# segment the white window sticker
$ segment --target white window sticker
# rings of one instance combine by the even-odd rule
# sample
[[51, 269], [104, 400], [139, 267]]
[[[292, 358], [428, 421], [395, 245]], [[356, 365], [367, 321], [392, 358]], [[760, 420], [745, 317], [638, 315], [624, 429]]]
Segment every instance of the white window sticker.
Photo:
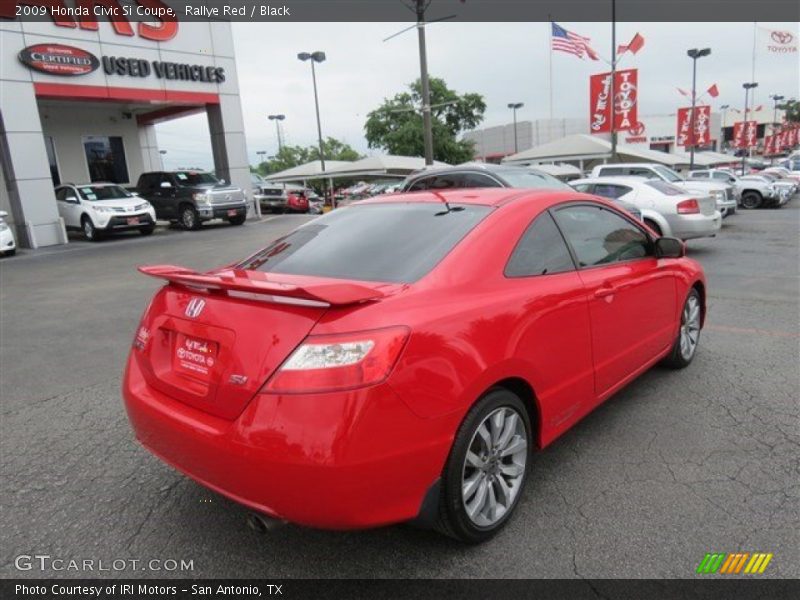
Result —
[[186, 180], [187, 178], [186, 174], [182, 173], [178, 173], [177, 172], [176, 177], [181, 180]]

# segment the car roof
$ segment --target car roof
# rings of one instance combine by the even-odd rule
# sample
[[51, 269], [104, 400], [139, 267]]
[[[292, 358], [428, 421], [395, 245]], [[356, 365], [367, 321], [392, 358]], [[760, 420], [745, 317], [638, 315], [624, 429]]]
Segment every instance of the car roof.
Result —
[[110, 182], [98, 182], [78, 183], [66, 182], [57, 186], [56, 185], [56, 189], [69, 186], [74, 187], [106, 187], [110, 186], [125, 187], [121, 184]]
[[445, 201], [454, 204], [466, 204], [492, 206], [499, 206], [516, 199], [536, 197], [544, 200], [577, 199], [575, 198], [596, 199], [592, 196], [579, 193], [573, 190], [519, 189], [513, 188], [465, 188], [436, 191], [438, 192], [424, 191], [397, 193], [389, 195], [378, 196], [354, 202], [348, 206], [396, 203], [441, 203]]
[[574, 180], [569, 183], [573, 185], [585, 183], [614, 183], [623, 185], [638, 184], [643, 184], [650, 180], [640, 176], [606, 176], [602, 177], [590, 177]]
[[413, 172], [408, 176], [408, 180], [415, 179], [423, 176], [444, 174], [458, 172], [468, 172], [466, 171], [493, 173], [501, 176], [505, 173], [510, 173], [524, 171], [543, 172], [532, 166], [508, 165], [490, 163], [468, 162], [453, 166], [436, 167], [421, 169]]

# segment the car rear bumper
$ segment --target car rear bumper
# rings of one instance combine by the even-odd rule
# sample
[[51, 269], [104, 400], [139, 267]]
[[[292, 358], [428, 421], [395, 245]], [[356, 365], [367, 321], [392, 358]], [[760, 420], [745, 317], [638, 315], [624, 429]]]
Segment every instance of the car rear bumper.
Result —
[[236, 420], [230, 421], [209, 415], [162, 394], [146, 383], [135, 361], [129, 360], [123, 385], [125, 405], [136, 436], [147, 449], [167, 463], [207, 487], [254, 510], [295, 523], [330, 529], [363, 528], [411, 520], [418, 515], [425, 493], [442, 472], [456, 426], [451, 418], [422, 419], [413, 414], [386, 384], [335, 394], [294, 395], [256, 395]]
[[719, 211], [715, 211], [714, 215], [708, 216], [700, 214], [680, 215], [670, 215], [666, 216], [673, 236], [684, 240], [705, 237], [711, 237], [717, 234], [721, 228], [722, 216]]

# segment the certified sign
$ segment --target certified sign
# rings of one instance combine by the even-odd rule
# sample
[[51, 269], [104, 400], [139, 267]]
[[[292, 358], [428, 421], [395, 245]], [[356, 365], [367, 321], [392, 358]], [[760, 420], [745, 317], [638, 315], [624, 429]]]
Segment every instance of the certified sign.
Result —
[[23, 49], [18, 55], [20, 61], [30, 68], [47, 74], [63, 76], [76, 76], [91, 73], [99, 67], [100, 62], [94, 55], [84, 50], [70, 46], [59, 44], [37, 44]]

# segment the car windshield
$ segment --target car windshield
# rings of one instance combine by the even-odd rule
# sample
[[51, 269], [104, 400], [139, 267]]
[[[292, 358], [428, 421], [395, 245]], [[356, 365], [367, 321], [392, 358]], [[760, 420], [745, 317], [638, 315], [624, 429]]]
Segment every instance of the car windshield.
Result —
[[651, 167], [668, 182], [680, 182], [685, 180], [681, 177], [678, 173], [667, 167], [659, 165]]
[[546, 173], [521, 169], [517, 170], [502, 171], [498, 173], [511, 187], [529, 189], [569, 189], [569, 186], [556, 178]]
[[202, 185], [206, 185], [210, 184], [215, 185], [219, 183], [219, 181], [213, 174], [208, 173], [184, 171], [174, 173], [180, 185], [189, 186]]
[[77, 188], [82, 199], [88, 201], [97, 201], [117, 199], [124, 199], [133, 197], [133, 195], [122, 187], [114, 185], [104, 185], [100, 186], [80, 186]]
[[475, 205], [446, 205], [442, 203], [402, 203], [368, 204], [336, 210], [303, 226], [275, 242], [237, 267], [239, 268], [278, 273], [370, 281], [411, 283], [425, 275], [452, 250], [455, 245], [491, 211], [491, 207]]
[[686, 193], [683, 189], [661, 180], [649, 180], [644, 183], [649, 186], [666, 195], [672, 196], [679, 195], [683, 195]]

